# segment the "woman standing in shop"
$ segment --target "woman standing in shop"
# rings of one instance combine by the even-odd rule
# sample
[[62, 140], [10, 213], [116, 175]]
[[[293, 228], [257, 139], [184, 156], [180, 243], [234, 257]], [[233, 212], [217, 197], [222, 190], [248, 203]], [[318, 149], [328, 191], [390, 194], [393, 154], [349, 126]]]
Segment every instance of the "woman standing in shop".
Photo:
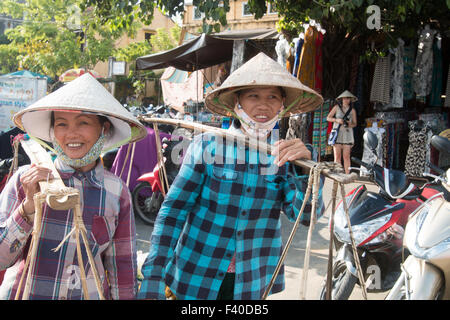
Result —
[[351, 163], [350, 158], [351, 150], [354, 144], [353, 128], [357, 126], [357, 117], [356, 112], [351, 105], [351, 102], [357, 101], [357, 98], [350, 92], [347, 90], [336, 98], [337, 104], [332, 108], [326, 120], [333, 123], [333, 129], [339, 128], [335, 144], [333, 145], [334, 157], [334, 162], [342, 164], [341, 160], [343, 157], [343, 162], [345, 173], [348, 174], [350, 170], [349, 169]]

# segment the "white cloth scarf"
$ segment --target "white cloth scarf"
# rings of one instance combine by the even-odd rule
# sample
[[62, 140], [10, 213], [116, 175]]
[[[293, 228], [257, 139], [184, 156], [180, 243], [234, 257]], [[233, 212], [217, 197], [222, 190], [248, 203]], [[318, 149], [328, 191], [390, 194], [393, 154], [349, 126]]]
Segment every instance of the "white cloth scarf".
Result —
[[276, 116], [270, 120], [266, 122], [262, 123], [254, 121], [243, 109], [241, 105], [237, 104], [234, 111], [240, 121], [243, 128], [250, 136], [255, 136], [258, 138], [264, 138], [269, 135], [276, 125], [279, 119], [279, 111]]

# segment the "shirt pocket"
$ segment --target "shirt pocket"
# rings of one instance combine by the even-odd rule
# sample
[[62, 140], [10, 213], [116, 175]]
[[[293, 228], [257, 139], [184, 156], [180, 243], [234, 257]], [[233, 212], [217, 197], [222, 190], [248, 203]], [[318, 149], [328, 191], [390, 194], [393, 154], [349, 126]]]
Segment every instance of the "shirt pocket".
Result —
[[213, 176], [211, 180], [210, 187], [210, 200], [217, 200], [219, 203], [224, 201], [227, 199], [240, 188], [242, 190], [242, 184], [239, 184], [239, 172], [229, 168], [219, 167], [213, 167]]
[[267, 200], [268, 199], [276, 201], [280, 200], [283, 191], [283, 187], [287, 181], [288, 180], [284, 177], [279, 175], [269, 175], [271, 176], [266, 176], [263, 178], [265, 187], [266, 187], [266, 195], [265, 199]]
[[113, 232], [112, 230], [113, 224], [112, 220], [114, 219], [104, 216], [102, 216], [94, 215], [92, 224], [91, 235], [94, 241], [97, 245], [101, 246], [111, 241]]

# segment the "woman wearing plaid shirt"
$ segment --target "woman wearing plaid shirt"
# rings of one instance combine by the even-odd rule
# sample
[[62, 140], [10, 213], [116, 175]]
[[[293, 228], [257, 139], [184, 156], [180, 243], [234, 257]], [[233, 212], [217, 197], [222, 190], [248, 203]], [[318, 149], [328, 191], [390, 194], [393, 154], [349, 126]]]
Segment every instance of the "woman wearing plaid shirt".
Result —
[[[105, 170], [99, 158], [101, 151], [121, 142], [135, 141], [145, 136], [146, 130], [101, 84], [90, 75], [86, 74], [38, 101], [15, 115], [14, 121], [30, 135], [52, 143], [57, 156], [54, 165], [65, 185], [79, 190], [83, 221], [86, 228], [88, 241], [100, 279], [103, 294], [106, 299], [134, 299], [137, 291], [136, 235], [130, 193], [126, 185], [120, 178]], [[0, 270], [7, 269], [0, 290], [0, 299], [15, 299], [17, 292], [19, 299], [23, 297], [24, 285], [19, 285], [29, 251], [35, 213], [33, 197], [39, 190], [39, 181], [45, 181], [52, 178], [51, 170], [41, 165], [32, 164], [19, 168], [2, 191], [0, 198]], [[65, 239], [73, 227], [73, 210], [55, 210], [44, 204], [42, 211], [42, 223], [38, 241], [38, 252], [31, 270], [29, 300], [53, 299], [68, 300], [84, 300], [77, 254], [77, 244], [74, 236]], [[89, 299], [99, 299], [94, 277], [85, 249], [82, 245], [83, 264], [86, 271], [87, 293]], [[61, 244], [59, 251], [52, 250]], [[135, 129], [133, 135], [131, 127]]]
[[[295, 220], [302, 204], [308, 176], [286, 162], [296, 159], [311, 159], [313, 149], [298, 139], [290, 140], [278, 140], [276, 127], [279, 117], [287, 111], [293, 112], [317, 107], [322, 98], [312, 90], [304, 86], [273, 60], [263, 54], [259, 54], [233, 73], [223, 84], [206, 98], [206, 106], [214, 112], [226, 115], [230, 112], [235, 118], [230, 130], [272, 143], [274, 147], [272, 155], [266, 154], [247, 148], [238, 141], [231, 141], [206, 134], [195, 136], [187, 151], [181, 168], [167, 195], [156, 220], [151, 240], [151, 249], [142, 270], [144, 277], [138, 297], [144, 299], [164, 299], [166, 284], [178, 299], [260, 299], [269, 283], [282, 251], [280, 212], [284, 212], [290, 220]], [[284, 290], [284, 273], [282, 268], [272, 289], [272, 294]], [[307, 92], [310, 98], [310, 106], [301, 95]], [[261, 82], [262, 78], [271, 79], [269, 83]], [[303, 219], [306, 223], [309, 217], [305, 215]]]

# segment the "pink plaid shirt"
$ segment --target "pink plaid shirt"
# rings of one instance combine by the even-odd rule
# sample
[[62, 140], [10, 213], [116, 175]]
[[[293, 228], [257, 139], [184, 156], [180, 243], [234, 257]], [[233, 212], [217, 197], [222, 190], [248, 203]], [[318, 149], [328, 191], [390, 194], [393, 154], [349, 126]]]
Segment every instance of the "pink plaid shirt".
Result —
[[[78, 188], [82, 201], [83, 220], [86, 227], [89, 243], [103, 286], [104, 295], [108, 299], [134, 299], [137, 291], [136, 238], [135, 226], [129, 191], [123, 181], [103, 168], [100, 163], [91, 171], [79, 174], [56, 158], [55, 164], [66, 186]], [[75, 236], [70, 237], [57, 252], [52, 251], [72, 229], [72, 211], [56, 211], [44, 204], [43, 211], [42, 233], [39, 240], [38, 255], [32, 275], [30, 299], [83, 299], [82, 289], [76, 249]], [[0, 287], [0, 299], [14, 299], [27, 255], [31, 236], [32, 226], [22, 219], [17, 208], [25, 196], [19, 178], [28, 166], [23, 166], [10, 180], [0, 196], [0, 270], [7, 269], [3, 282]], [[90, 299], [99, 299], [93, 276], [83, 244], [82, 246], [83, 261], [87, 275], [87, 282]]]

